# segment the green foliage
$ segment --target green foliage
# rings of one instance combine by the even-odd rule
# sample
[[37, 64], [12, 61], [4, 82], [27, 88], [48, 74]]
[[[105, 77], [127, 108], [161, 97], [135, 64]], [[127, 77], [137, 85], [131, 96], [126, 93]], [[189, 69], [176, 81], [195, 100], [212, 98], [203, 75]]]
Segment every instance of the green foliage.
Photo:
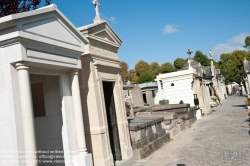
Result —
[[245, 46], [243, 47], [250, 49], [250, 36], [247, 36], [245, 39]]
[[149, 71], [150, 71], [150, 67], [148, 63], [142, 60], [141, 60], [135, 64], [135, 69], [138, 77], [142, 72]]
[[147, 72], [142, 72], [139, 77], [137, 82], [140, 84], [140, 83], [153, 82], [155, 77], [151, 72], [145, 71]]
[[244, 70], [243, 61], [245, 57], [248, 60], [250, 60], [250, 56], [249, 56], [248, 52], [241, 50], [236, 50], [230, 54], [221, 54], [220, 59], [220, 68], [223, 76], [225, 77], [226, 83], [232, 82], [236, 82], [239, 83], [244, 81], [243, 78], [244, 74], [245, 74]]
[[178, 69], [182, 69], [184, 65], [184, 64], [188, 61], [182, 58], [177, 58], [177, 60], [176, 58], [174, 62], [174, 66], [178, 71]]
[[129, 77], [131, 84], [136, 84], [138, 80], [138, 76], [137, 75], [136, 70], [132, 69], [129, 71]]
[[[43, 0], [0, 0], [0, 17], [2, 17], [13, 14], [17, 13], [26, 12], [32, 10], [37, 9], [42, 1]], [[45, 2], [45, 6], [49, 5], [51, 2], [51, 0], [44, 0]]]
[[220, 55], [220, 60], [222, 64], [228, 62], [229, 59], [231, 54], [229, 53], [224, 53]]
[[120, 74], [123, 82], [124, 81], [128, 81], [129, 79], [128, 64], [125, 62], [120, 62], [120, 64], [119, 64], [121, 68], [120, 69]]
[[157, 76], [160, 72], [160, 67], [158, 63], [156, 62], [152, 62], [150, 65], [150, 72], [155, 76]]
[[174, 66], [169, 62], [166, 62], [162, 64], [161, 67], [161, 73], [168, 73], [176, 71], [175, 70]]
[[200, 51], [198, 51], [200, 50], [196, 51], [194, 58], [195, 61], [200, 62], [201, 65], [205, 66], [209, 66], [210, 65], [210, 61], [209, 58]]

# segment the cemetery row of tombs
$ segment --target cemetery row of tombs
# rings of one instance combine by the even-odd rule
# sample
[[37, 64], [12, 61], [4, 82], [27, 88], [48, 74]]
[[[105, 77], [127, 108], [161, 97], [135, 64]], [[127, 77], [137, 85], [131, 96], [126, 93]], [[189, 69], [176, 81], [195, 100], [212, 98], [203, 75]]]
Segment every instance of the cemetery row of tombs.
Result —
[[[148, 83], [137, 86], [133, 85], [123, 85], [119, 72], [118, 50], [121, 45], [122, 41], [106, 21], [97, 14], [93, 24], [77, 28], [59, 11], [54, 4], [37, 10], [7, 16], [0, 19], [0, 115], [0, 152], [0, 166], [9, 166], [11, 161], [13, 166], [28, 165], [32, 166], [37, 165], [37, 160], [43, 161], [42, 155], [54, 152], [63, 152], [60, 165], [76, 166], [81, 165], [109, 166], [114, 165], [133, 165], [135, 159], [145, 158], [164, 143], [169, 140], [179, 132], [190, 126], [194, 121], [211, 112], [210, 104], [216, 104], [209, 96], [216, 96], [222, 101], [227, 97], [223, 75], [212, 66], [204, 67], [190, 58], [182, 70], [176, 72], [158, 75], [155, 83]], [[50, 162], [57, 163], [57, 157], [50, 158]], [[129, 111], [130, 117], [126, 116], [126, 107]], [[123, 106], [126, 100], [127, 107]]]

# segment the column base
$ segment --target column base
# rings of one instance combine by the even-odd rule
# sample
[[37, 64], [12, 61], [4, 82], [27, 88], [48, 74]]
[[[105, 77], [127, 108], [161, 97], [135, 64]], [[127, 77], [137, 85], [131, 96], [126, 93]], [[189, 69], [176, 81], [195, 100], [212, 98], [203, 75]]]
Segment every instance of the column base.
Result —
[[85, 155], [78, 155], [74, 157], [74, 166], [93, 166], [92, 155], [93, 154], [87, 154]]

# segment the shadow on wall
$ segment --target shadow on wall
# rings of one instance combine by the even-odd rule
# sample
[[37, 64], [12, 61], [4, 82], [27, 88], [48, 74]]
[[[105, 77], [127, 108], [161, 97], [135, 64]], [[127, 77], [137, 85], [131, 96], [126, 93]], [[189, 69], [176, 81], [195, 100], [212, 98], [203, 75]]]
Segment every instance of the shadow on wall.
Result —
[[177, 166], [185, 166], [185, 164], [177, 164]]

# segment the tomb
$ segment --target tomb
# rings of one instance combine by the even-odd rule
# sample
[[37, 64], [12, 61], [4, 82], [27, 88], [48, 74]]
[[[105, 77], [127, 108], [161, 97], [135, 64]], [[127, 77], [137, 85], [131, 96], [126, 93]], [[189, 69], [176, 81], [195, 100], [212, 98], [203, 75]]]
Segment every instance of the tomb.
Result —
[[97, 1], [93, 1], [96, 8], [96, 16], [93, 24], [77, 28], [85, 36], [86, 36], [89, 42], [85, 47], [85, 51], [81, 57], [82, 68], [79, 72], [80, 87], [83, 116], [86, 135], [87, 148], [93, 155], [94, 166], [133, 165], [134, 161], [130, 139], [127, 119], [124, 101], [122, 85], [122, 81], [119, 73], [120, 67], [119, 65], [120, 61], [118, 57], [118, 49], [120, 48], [122, 41], [111, 27], [99, 14], [99, 4]]
[[[11, 160], [10, 162], [3, 153], [0, 153], [0, 166], [6, 166], [13, 165], [17, 166], [22, 165], [30, 166], [59, 162], [59, 165], [80, 165], [87, 166], [92, 165], [92, 156], [88, 152], [86, 145], [82, 113], [82, 107], [79, 87], [78, 70], [82, 68], [81, 59], [81, 55], [85, 50], [84, 46], [89, 43], [87, 38], [83, 36], [57, 8], [55, 4], [32, 11], [10, 15], [0, 19], [0, 104], [1, 108], [0, 115], [0, 151], [7, 153]], [[43, 155], [53, 155], [54, 159], [43, 158]], [[57, 156], [61, 160], [56, 160]], [[46, 159], [47, 163], [43, 163]], [[39, 164], [37, 162], [39, 158]]]
[[209, 97], [214, 95], [215, 90], [222, 101], [227, 98], [226, 88], [225, 81], [224, 77], [220, 74], [220, 70], [215, 68], [213, 64], [212, 54], [211, 50], [209, 51], [211, 63], [211, 66], [203, 66], [199, 63], [193, 60], [191, 57], [192, 52], [189, 48], [188, 52], [189, 56], [188, 62], [184, 65], [182, 69], [175, 72], [163, 74], [159, 74], [156, 79], [158, 86], [158, 92], [155, 97], [157, 101], [162, 100], [169, 100], [169, 104], [176, 104], [182, 101], [185, 103], [190, 103], [191, 107], [195, 106], [199, 109], [200, 108], [202, 112], [196, 111], [197, 117], [201, 117], [201, 113], [205, 115], [211, 112], [210, 104], [211, 98]]
[[139, 84], [140, 89], [141, 87], [143, 97], [144, 103], [146, 103], [150, 106], [152, 106], [156, 104], [155, 102], [155, 98], [156, 94], [158, 91], [158, 87], [157, 82], [151, 82], [147, 83]]
[[174, 112], [161, 111], [159, 112], [138, 112], [136, 115], [136, 117], [162, 117], [164, 118], [164, 122], [162, 128], [167, 132], [165, 133], [169, 134], [170, 138], [173, 139], [173, 137], [181, 131], [185, 129], [185, 124], [184, 124], [182, 119], [179, 119], [177, 114]]
[[162, 117], [154, 117], [150, 116], [152, 117], [144, 117], [128, 118], [130, 135], [132, 143], [133, 152], [135, 159], [142, 159], [147, 157], [152, 153], [159, 148], [166, 142], [170, 140], [170, 136], [165, 131], [162, 127], [164, 126], [163, 124], [164, 118]]

